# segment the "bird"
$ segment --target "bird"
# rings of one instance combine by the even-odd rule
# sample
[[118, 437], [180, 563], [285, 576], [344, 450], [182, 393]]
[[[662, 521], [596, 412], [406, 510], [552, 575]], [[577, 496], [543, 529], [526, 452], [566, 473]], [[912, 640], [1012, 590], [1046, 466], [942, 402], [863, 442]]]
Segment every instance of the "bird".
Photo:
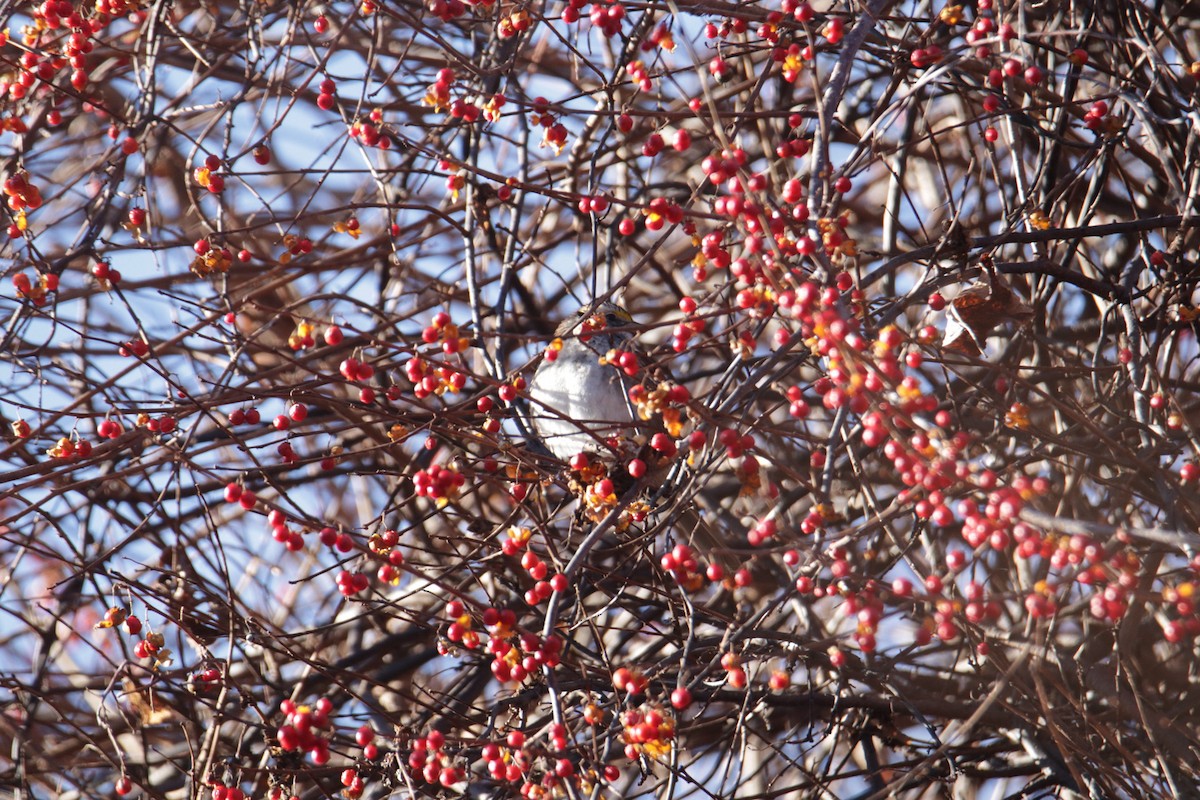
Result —
[[[629, 395], [639, 384], [648, 395], [664, 383], [648, 380], [645, 357], [638, 349], [633, 318], [623, 307], [608, 301], [586, 305], [563, 320], [527, 388], [532, 407], [529, 418], [536, 435], [550, 453], [573, 468], [599, 460], [615, 465], [642, 456], [650, 468], [642, 480], [644, 487], [661, 487], [675, 459], [661, 457], [646, 443], [666, 433], [661, 414], [641, 413]], [[668, 523], [700, 548], [703, 555], [731, 574], [738, 561], [713, 523], [701, 516], [693, 500], [676, 507]], [[625, 476], [624, 469], [608, 470], [609, 477]], [[721, 516], [720, 509], [710, 507], [710, 513]]]
[[633, 441], [640, 427], [644, 427], [629, 396], [629, 390], [639, 382], [638, 370], [630, 366], [641, 362], [636, 354], [631, 316], [623, 307], [608, 301], [584, 306], [561, 323], [530, 383], [528, 393], [532, 402], [531, 423], [539, 439], [556, 458], [569, 463], [579, 453], [614, 454], [622, 441]]

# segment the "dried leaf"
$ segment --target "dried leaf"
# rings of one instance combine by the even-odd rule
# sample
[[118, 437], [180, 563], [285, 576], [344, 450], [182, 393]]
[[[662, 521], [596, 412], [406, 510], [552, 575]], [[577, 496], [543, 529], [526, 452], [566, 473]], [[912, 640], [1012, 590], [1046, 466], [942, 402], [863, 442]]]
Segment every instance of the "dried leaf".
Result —
[[970, 355], [978, 355], [982, 353], [987, 339], [997, 326], [1007, 321], [1023, 321], [1032, 316], [1032, 309], [1017, 296], [1006, 281], [996, 273], [990, 258], [984, 257], [982, 263], [988, 277], [987, 282], [980, 282], [964, 290], [951, 303], [947, 311], [947, 322], [942, 348]]
[[139, 687], [130, 680], [125, 680], [126, 693], [125, 697], [133, 711], [137, 714], [143, 725], [158, 725], [169, 721], [177, 714], [172, 708], [156, 698], [156, 693], [152, 687]]

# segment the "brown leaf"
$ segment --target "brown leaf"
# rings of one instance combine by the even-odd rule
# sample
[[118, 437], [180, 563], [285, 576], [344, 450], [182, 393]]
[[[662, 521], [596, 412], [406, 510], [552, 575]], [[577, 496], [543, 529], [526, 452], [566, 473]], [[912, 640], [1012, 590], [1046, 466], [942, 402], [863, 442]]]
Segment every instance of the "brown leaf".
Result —
[[149, 686], [139, 687], [131, 680], [126, 679], [125, 684], [126, 693], [125, 698], [144, 725], [158, 725], [169, 721], [174, 717], [176, 712], [158, 698], [153, 688]]
[[1006, 281], [996, 273], [990, 258], [986, 256], [982, 259], [982, 265], [988, 276], [987, 282], [978, 282], [960, 293], [951, 303], [947, 313], [947, 322], [942, 348], [970, 355], [978, 355], [982, 353], [987, 339], [997, 326], [1007, 321], [1023, 321], [1032, 316], [1032, 309], [1017, 296]]

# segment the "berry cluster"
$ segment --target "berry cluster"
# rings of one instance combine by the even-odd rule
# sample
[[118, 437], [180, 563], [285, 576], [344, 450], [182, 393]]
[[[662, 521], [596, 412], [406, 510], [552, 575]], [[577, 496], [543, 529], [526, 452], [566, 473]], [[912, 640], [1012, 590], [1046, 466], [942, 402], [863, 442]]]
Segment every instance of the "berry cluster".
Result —
[[331, 756], [330, 750], [333, 727], [329, 717], [333, 710], [333, 703], [327, 698], [323, 697], [318, 699], [314, 706], [300, 705], [289, 699], [281, 702], [280, 709], [285, 716], [284, 723], [276, 730], [276, 739], [281, 749], [285, 751], [305, 752], [313, 763], [318, 765], [327, 764]]

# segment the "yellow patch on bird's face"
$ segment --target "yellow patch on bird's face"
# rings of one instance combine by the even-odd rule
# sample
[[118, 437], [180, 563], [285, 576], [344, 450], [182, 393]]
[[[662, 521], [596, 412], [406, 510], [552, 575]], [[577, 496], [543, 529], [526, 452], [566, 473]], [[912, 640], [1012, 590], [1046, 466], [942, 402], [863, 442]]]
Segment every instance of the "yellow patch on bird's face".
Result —
[[597, 310], [586, 319], [584, 326], [585, 330], [598, 330], [608, 327], [614, 327], [631, 323], [633, 318], [625, 309], [607, 304]]
[[623, 323], [628, 323], [632, 322], [632, 317], [628, 311], [620, 307], [615, 306], [607, 311], [608, 316], [617, 320]]
[[621, 327], [632, 322], [632, 317], [627, 311], [620, 307], [610, 303], [604, 303], [589, 314], [584, 316], [578, 331], [581, 340], [585, 341], [593, 334], [608, 328]]

